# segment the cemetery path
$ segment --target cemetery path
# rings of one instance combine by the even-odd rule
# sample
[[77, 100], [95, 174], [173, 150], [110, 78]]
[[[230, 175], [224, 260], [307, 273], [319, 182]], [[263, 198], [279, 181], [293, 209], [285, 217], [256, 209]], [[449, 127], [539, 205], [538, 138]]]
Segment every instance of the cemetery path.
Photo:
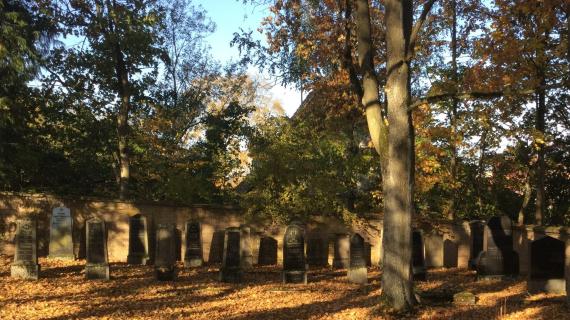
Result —
[[[85, 280], [84, 261], [66, 262], [40, 259], [41, 268], [40, 281], [15, 280], [9, 277], [11, 259], [1, 256], [0, 261], [0, 319], [180, 319], [215, 320], [219, 319], [242, 320], [273, 319], [513, 319], [570, 319], [568, 307], [564, 305], [564, 296], [540, 294], [531, 296], [526, 293], [526, 283], [521, 280], [476, 282], [473, 271], [452, 269], [430, 270], [426, 282], [416, 282], [416, 289], [423, 303], [411, 314], [398, 315], [388, 314], [379, 306], [380, 296], [380, 272], [374, 268], [369, 270], [369, 285], [364, 287], [347, 283], [345, 270], [318, 269], [309, 271], [309, 285], [282, 285], [279, 267], [257, 267], [245, 274], [244, 282], [240, 284], [226, 284], [217, 281], [217, 267], [208, 267], [185, 269], [179, 264], [177, 281], [173, 282], [161, 282], [154, 280], [152, 266], [129, 266], [123, 263], [111, 263], [111, 281]], [[478, 299], [476, 306], [455, 306], [451, 303], [453, 294], [466, 290], [474, 293]]]

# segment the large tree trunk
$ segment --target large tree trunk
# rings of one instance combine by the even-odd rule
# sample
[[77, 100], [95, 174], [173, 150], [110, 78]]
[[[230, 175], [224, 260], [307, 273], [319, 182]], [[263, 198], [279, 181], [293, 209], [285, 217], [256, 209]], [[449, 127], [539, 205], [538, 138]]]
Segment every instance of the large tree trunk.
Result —
[[[456, 193], [457, 183], [457, 111], [459, 102], [455, 94], [452, 98], [452, 102], [450, 120], [450, 147], [451, 155], [450, 164], [452, 192], [451, 196], [451, 200], [449, 208], [448, 217], [452, 221], [455, 217], [457, 191]], [[452, 65], [452, 80], [456, 92], [458, 92], [458, 81], [457, 58], [457, 7], [456, 0], [452, 0], [452, 5], [451, 51]]]
[[408, 62], [408, 46], [410, 41], [412, 22], [412, 2], [408, 0], [399, 1], [395, 0], [385, 1], [387, 60], [387, 81], [386, 86], [389, 128], [388, 133], [388, 174], [384, 186], [385, 208], [383, 245], [384, 251], [382, 285], [384, 294], [393, 307], [400, 310], [408, 308], [415, 304], [415, 298], [413, 293], [412, 266], [411, 228], [413, 208], [412, 198], [413, 192], [411, 161], [412, 147], [410, 143], [411, 131], [407, 110], [410, 100], [410, 70]]

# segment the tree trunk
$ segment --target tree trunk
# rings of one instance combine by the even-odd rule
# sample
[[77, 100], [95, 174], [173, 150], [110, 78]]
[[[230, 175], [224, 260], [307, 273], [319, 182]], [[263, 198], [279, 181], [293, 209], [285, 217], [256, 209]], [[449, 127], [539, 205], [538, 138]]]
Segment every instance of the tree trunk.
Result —
[[[457, 192], [456, 193], [457, 185], [457, 118], [458, 100], [455, 94], [452, 98], [452, 104], [450, 122], [450, 140], [451, 157], [450, 161], [451, 181], [451, 200], [448, 214], [448, 218], [451, 220], [455, 219], [456, 202]], [[452, 22], [451, 43], [452, 65], [452, 79], [456, 93], [458, 91], [458, 82], [457, 59], [457, 5], [456, 0], [452, 0]]]
[[536, 125], [535, 127], [539, 136], [536, 142], [537, 151], [536, 178], [536, 196], [535, 219], [535, 225], [542, 225], [544, 215], [545, 201], [545, 188], [544, 184], [545, 166], [545, 158], [544, 160], [545, 153], [544, 149], [545, 143], [545, 108], [546, 110], [545, 101], [544, 81], [541, 81], [541, 88], [538, 94], [538, 100], [536, 112]]
[[413, 208], [413, 186], [411, 172], [412, 147], [410, 141], [412, 134], [407, 109], [410, 102], [410, 71], [407, 59], [412, 25], [412, 2], [408, 0], [399, 1], [395, 0], [387, 0], [385, 4], [387, 60], [387, 79], [386, 86], [389, 128], [388, 133], [388, 159], [387, 178], [384, 184], [385, 209], [383, 246], [384, 250], [382, 285], [384, 295], [394, 308], [398, 310], [406, 309], [414, 305], [416, 301], [413, 293], [412, 268], [411, 227]]
[[525, 179], [524, 191], [523, 198], [523, 202], [519, 211], [517, 221], [518, 225], [523, 225], [524, 223], [524, 212], [526, 209], [530, 200], [532, 191], [531, 183], [531, 179], [530, 168]]

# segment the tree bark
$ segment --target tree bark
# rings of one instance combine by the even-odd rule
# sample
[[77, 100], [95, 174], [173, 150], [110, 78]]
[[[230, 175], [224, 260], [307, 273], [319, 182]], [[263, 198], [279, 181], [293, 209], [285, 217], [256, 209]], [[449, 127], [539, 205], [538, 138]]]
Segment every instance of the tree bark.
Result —
[[[456, 202], [457, 192], [456, 193], [457, 185], [457, 118], [458, 100], [455, 95], [452, 99], [450, 122], [450, 145], [451, 157], [450, 161], [451, 181], [451, 192], [452, 190], [450, 205], [448, 215], [448, 219], [452, 220], [455, 219]], [[455, 90], [457, 92], [458, 81], [457, 58], [457, 5], [456, 0], [452, 0], [452, 28], [451, 37], [452, 71], [452, 79]]]
[[538, 96], [536, 115], [536, 128], [539, 139], [536, 140], [537, 155], [536, 172], [536, 196], [535, 219], [535, 225], [542, 225], [544, 215], [545, 201], [545, 188], [544, 184], [545, 166], [545, 153], [544, 149], [545, 141], [545, 108], [546, 110], [545, 101], [545, 93], [543, 89], [539, 91]]
[[530, 168], [525, 179], [524, 192], [523, 197], [523, 201], [520, 209], [518, 213], [518, 217], [517, 221], [518, 225], [523, 225], [524, 223], [524, 212], [526, 209], [530, 200], [532, 191], [531, 182], [531, 175]]

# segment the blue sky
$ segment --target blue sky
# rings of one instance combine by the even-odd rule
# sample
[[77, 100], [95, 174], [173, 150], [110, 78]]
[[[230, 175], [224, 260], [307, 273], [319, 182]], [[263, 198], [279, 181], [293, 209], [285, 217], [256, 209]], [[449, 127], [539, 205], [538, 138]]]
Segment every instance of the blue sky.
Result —
[[[254, 35], [260, 39], [265, 38], [256, 31], [260, 24], [262, 18], [268, 15], [268, 10], [266, 6], [262, 6], [247, 4], [243, 4], [242, 0], [193, 0], [193, 5], [201, 5], [207, 12], [208, 17], [216, 24], [216, 31], [205, 39], [211, 47], [213, 57], [222, 62], [226, 62], [239, 59], [239, 52], [237, 48], [230, 47], [230, 42], [233, 38], [234, 32], [239, 32], [240, 28], [246, 30], [254, 30]], [[301, 99], [300, 93], [292, 88], [285, 88], [279, 85], [276, 85], [271, 91], [273, 98], [279, 101], [286, 111], [287, 115], [291, 116], [299, 106]], [[251, 69], [252, 73], [256, 73], [257, 69]]]

